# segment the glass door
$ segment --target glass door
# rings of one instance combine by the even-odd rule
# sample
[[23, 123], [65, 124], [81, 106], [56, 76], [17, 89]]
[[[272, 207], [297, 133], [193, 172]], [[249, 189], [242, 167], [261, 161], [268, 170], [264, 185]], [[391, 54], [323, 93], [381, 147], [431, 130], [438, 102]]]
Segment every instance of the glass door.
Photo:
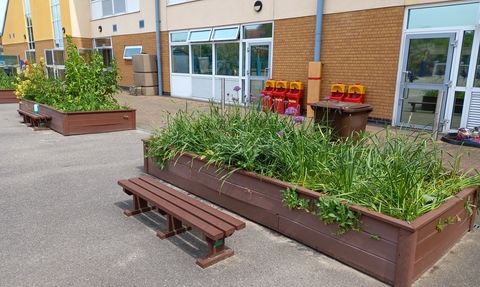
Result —
[[247, 97], [246, 102], [249, 103], [250, 101], [250, 95], [258, 98], [262, 90], [264, 89], [266, 80], [270, 79], [271, 71], [271, 46], [269, 42], [265, 43], [247, 43], [246, 47], [245, 76], [245, 90]]
[[406, 37], [402, 69], [402, 80], [397, 110], [397, 121], [402, 125], [415, 128], [419, 128], [432, 129], [437, 102], [438, 91], [444, 91], [444, 96], [442, 104], [440, 119], [444, 118], [448, 89], [451, 85], [450, 77], [451, 73], [453, 55], [456, 33], [443, 33], [436, 34], [409, 35]]

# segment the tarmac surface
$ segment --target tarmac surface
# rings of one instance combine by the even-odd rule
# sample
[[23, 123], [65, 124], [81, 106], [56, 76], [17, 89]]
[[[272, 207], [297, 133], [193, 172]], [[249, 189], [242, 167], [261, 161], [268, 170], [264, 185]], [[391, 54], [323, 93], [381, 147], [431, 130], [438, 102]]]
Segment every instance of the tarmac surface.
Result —
[[[369, 276], [304, 245], [230, 212], [224, 211], [246, 222], [248, 226], [227, 238], [226, 245], [235, 251], [235, 255], [206, 269], [201, 268], [194, 263], [196, 259], [207, 254], [206, 246], [199, 233], [193, 231], [165, 240], [156, 237], [156, 231], [165, 228], [165, 219], [154, 212], [128, 217], [122, 211], [132, 206], [132, 200], [117, 184], [117, 180], [143, 175], [143, 159], [141, 139], [147, 137], [153, 128], [164, 124], [164, 115], [186, 107], [206, 108], [207, 103], [168, 97], [148, 96], [132, 96], [124, 92], [116, 96], [120, 103], [126, 103], [137, 110], [137, 130], [76, 136], [64, 136], [54, 131], [36, 131], [18, 122], [22, 119], [17, 112], [18, 104], [0, 104], [0, 225], [0, 286], [317, 286], [389, 286]], [[464, 236], [440, 261], [421, 276], [412, 286], [480, 286], [478, 272], [480, 268], [480, 230], [475, 229]], [[461, 147], [463, 158], [462, 168], [478, 167], [480, 152], [478, 148]], [[456, 152], [460, 147], [437, 141], [446, 152]], [[378, 131], [380, 127], [368, 126], [367, 131]]]

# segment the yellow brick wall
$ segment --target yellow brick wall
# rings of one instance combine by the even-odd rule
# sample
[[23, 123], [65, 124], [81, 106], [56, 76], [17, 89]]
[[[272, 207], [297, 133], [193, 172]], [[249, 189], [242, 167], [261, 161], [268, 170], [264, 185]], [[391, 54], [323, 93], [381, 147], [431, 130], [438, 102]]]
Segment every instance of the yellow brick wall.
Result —
[[329, 95], [332, 84], [339, 82], [346, 84], [352, 84], [359, 83], [366, 86], [365, 102], [371, 104], [376, 109], [368, 116], [385, 119], [392, 119], [398, 63], [402, 33], [402, 28], [404, 11], [403, 7], [388, 8], [324, 15], [323, 20], [321, 53], [322, 71], [321, 97], [323, 98]]
[[3, 47], [4, 49], [4, 55], [13, 55], [20, 56], [20, 59], [25, 59], [25, 53], [24, 51], [28, 49], [27, 43], [25, 42], [26, 43], [11, 44], [5, 45], [5, 43]]
[[305, 17], [290, 19], [280, 20], [274, 21], [274, 32], [272, 74], [272, 78], [275, 80], [297, 81], [298, 80], [304, 83], [304, 93], [302, 109], [306, 109], [308, 82], [308, 63], [313, 61], [313, 57], [315, 34], [315, 26], [316, 16]]
[[[368, 116], [376, 118], [391, 120], [393, 111], [396, 77], [400, 47], [404, 11], [404, 7], [396, 7], [323, 15], [321, 50], [320, 58], [322, 65], [321, 100], [329, 95], [331, 85], [340, 82], [346, 84], [354, 84], [358, 83], [366, 86], [366, 95], [365, 102], [371, 104], [376, 109]], [[274, 80], [301, 81], [305, 84], [305, 94], [303, 100], [303, 108], [306, 108], [306, 96], [308, 88], [308, 62], [313, 61], [315, 34], [315, 16], [281, 20], [275, 21], [273, 65], [273, 76]]]
[[168, 94], [170, 94], [171, 90], [170, 83], [170, 61], [169, 36], [169, 32], [165, 31], [160, 34], [161, 51], [162, 71], [163, 71], [162, 76], [163, 91]]

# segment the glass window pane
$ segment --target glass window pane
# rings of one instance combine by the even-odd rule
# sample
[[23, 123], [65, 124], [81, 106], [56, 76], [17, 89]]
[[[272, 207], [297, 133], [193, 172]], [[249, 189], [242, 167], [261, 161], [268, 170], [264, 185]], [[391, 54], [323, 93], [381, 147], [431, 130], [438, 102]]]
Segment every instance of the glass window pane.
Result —
[[178, 32], [176, 33], [171, 33], [171, 42], [187, 42], [188, 32]]
[[209, 41], [211, 32], [210, 28], [209, 30], [194, 31], [190, 31], [189, 37], [189, 41]]
[[187, 45], [183, 45], [179, 46], [172, 46], [171, 50], [172, 72], [173, 73], [189, 73], [189, 46]]
[[472, 47], [474, 35], [474, 31], [472, 30], [470, 31], [466, 31], [464, 32], [462, 49], [461, 52], [461, 58], [460, 63], [458, 68], [457, 85], [457, 86], [461, 86], [465, 87], [468, 77], [469, 65], [470, 63]]
[[64, 51], [62, 50], [53, 50], [54, 62], [54, 64], [59, 65], [64, 65]]
[[208, 44], [201, 44], [199, 45], [192, 45], [192, 54], [193, 74], [207, 74], [212, 75], [212, 45]]
[[450, 39], [448, 38], [426, 38], [424, 39], [411, 39], [410, 42], [408, 54], [407, 70], [412, 71], [409, 81], [412, 82], [439, 84], [444, 82], [446, 64]]
[[95, 39], [95, 47], [107, 47], [111, 46], [111, 43], [110, 38], [104, 38], [102, 39]]
[[132, 55], [135, 54], [141, 54], [142, 50], [142, 46], [125, 46], [123, 57], [125, 59], [132, 59]]
[[116, 14], [125, 13], [126, 11], [126, 7], [125, 0], [114, 0], [114, 13]]
[[465, 92], [456, 91], [455, 93], [455, 97], [454, 108], [451, 118], [451, 124], [450, 128], [452, 129], [456, 129], [460, 128], [460, 123], [462, 115], [463, 107]]
[[221, 44], [216, 44], [216, 75], [228, 75], [237, 76], [239, 69], [239, 43], [225, 43]]
[[218, 29], [214, 29], [212, 37], [212, 40], [235, 40], [239, 37], [238, 36], [239, 27], [234, 27], [230, 28], [226, 28]]
[[112, 0], [102, 0], [102, 14], [104, 17], [107, 16], [113, 15], [113, 9]]
[[264, 23], [266, 24], [261, 24], [247, 25], [243, 26], [243, 38], [245, 39], [260, 38], [271, 38], [272, 36], [272, 32], [273, 24], [271, 23]]
[[53, 55], [52, 50], [45, 50], [45, 59], [46, 65], [52, 65], [54, 64], [53, 59]]
[[412, 9], [409, 12], [407, 29], [422, 28], [445, 27], [469, 25], [476, 25], [479, 6], [479, 3], [471, 3], [465, 4], [444, 6]]

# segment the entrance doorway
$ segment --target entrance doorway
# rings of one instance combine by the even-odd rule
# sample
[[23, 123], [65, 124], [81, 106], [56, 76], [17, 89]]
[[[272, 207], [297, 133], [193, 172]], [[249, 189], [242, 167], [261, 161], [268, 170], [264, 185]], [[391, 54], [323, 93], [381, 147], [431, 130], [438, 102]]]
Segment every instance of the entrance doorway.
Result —
[[397, 109], [397, 121], [403, 126], [425, 129], [432, 129], [437, 102], [437, 96], [439, 91], [444, 91], [444, 98], [442, 102], [438, 103], [440, 106], [440, 119], [445, 118], [445, 104], [447, 101], [448, 90], [451, 86], [451, 78], [452, 62], [455, 43], [456, 33], [434, 33], [430, 34], [406, 35], [402, 69], [403, 73]]
[[270, 42], [263, 42], [259, 43], [247, 43], [245, 47], [246, 47], [245, 68], [245, 90], [247, 97], [247, 102], [251, 101], [249, 95], [254, 95], [252, 96], [258, 97], [265, 86], [265, 82], [271, 77], [271, 46]]

